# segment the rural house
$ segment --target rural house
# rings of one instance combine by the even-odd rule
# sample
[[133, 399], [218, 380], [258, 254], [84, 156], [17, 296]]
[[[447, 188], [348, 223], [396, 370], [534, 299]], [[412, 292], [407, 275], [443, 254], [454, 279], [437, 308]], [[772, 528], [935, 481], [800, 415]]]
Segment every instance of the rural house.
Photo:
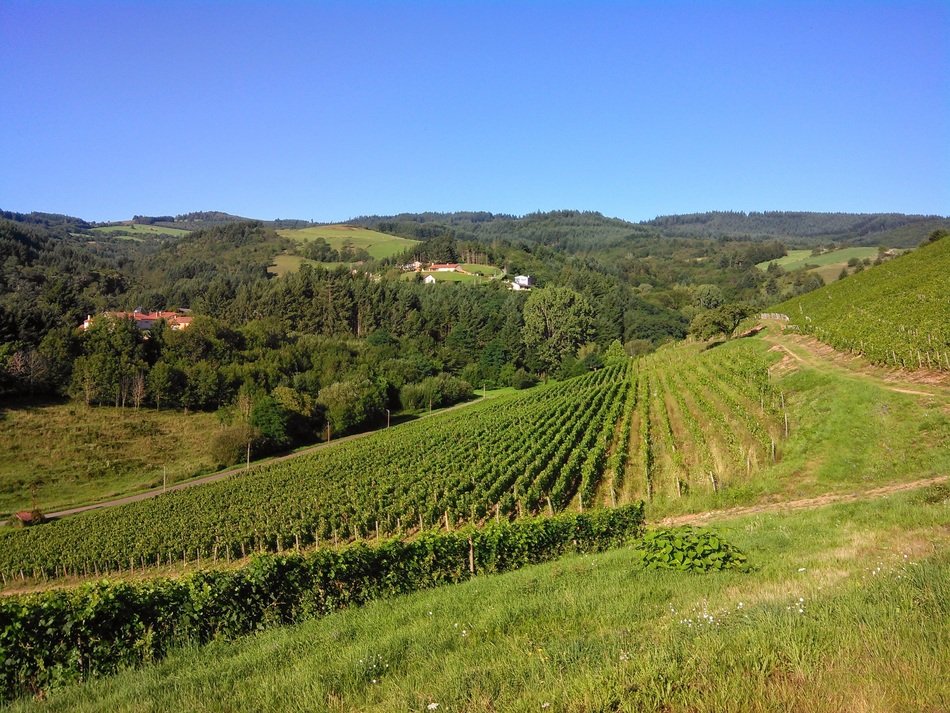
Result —
[[[159, 320], [164, 320], [172, 330], [177, 331], [185, 329], [191, 325], [193, 318], [180, 311], [167, 311], [145, 312], [137, 309], [132, 312], [105, 312], [101, 316], [116, 319], [132, 319], [140, 330], [150, 330]], [[82, 330], [88, 330], [96, 318], [89, 314], [82, 325]]]

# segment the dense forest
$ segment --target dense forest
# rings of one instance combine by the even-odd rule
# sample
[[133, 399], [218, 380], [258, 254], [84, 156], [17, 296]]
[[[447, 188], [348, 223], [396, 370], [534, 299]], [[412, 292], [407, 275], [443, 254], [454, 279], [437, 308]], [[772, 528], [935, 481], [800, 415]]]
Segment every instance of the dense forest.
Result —
[[658, 217], [642, 224], [660, 230], [664, 235], [675, 236], [719, 238], [726, 236], [754, 239], [782, 239], [791, 247], [811, 247], [817, 244], [834, 242], [851, 245], [887, 245], [891, 247], [913, 247], [921, 243], [933, 230], [950, 228], [950, 220], [940, 216], [929, 216], [879, 213], [866, 214], [774, 211], [759, 212], [716, 211], [712, 212]]
[[[301, 244], [276, 232], [278, 227], [310, 225], [303, 221], [247, 221], [225, 213], [207, 212], [173, 216], [139, 216], [111, 231], [77, 218], [55, 214], [3, 212], [0, 223], [0, 391], [6, 398], [70, 398], [87, 404], [217, 411], [230, 427], [217, 447], [234, 450], [251, 439], [257, 452], [283, 448], [323, 433], [349, 430], [373, 423], [387, 410], [448, 404], [486, 386], [526, 386], [540, 379], [561, 378], [600, 368], [611, 344], [637, 355], [692, 333], [703, 338], [730, 331], [751, 311], [821, 286], [821, 278], [806, 271], [759, 270], [754, 265], [783, 256], [787, 245], [778, 239], [749, 239], [736, 235], [668, 237], [662, 233], [671, 226], [638, 225], [588, 212], [561, 211], [517, 217], [484, 213], [420, 214], [358, 218], [349, 224], [422, 241], [402, 255], [373, 261], [365, 251], [342, 254], [321, 241]], [[534, 290], [510, 291], [502, 280], [430, 286], [400, 268], [413, 258], [425, 262], [477, 261], [535, 278]], [[128, 319], [109, 319], [105, 311], [184, 310], [194, 321], [180, 332], [161, 321], [145, 332]], [[267, 271], [277, 255], [297, 254], [319, 262], [349, 258], [349, 265], [306, 264], [280, 278]], [[806, 217], [796, 230], [800, 234], [834, 223]], [[892, 217], [877, 225], [899, 227], [913, 221]], [[778, 227], [798, 214], [767, 215]], [[731, 230], [749, 217], [719, 222]], [[89, 315], [95, 316], [87, 330], [79, 327]]]

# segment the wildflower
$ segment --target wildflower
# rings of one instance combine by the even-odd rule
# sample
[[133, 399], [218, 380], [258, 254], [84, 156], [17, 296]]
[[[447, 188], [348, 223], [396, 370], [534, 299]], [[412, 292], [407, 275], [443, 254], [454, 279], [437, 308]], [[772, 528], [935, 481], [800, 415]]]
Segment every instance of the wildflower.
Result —
[[435, 702], [432, 702], [427, 705], [427, 710], [437, 710], [439, 707], [439, 703]]
[[550, 707], [550, 703], [547, 702], [543, 702], [541, 706], [542, 709], [546, 709]]
[[807, 571], [805, 567], [802, 567], [798, 569], [798, 571], [799, 573]]

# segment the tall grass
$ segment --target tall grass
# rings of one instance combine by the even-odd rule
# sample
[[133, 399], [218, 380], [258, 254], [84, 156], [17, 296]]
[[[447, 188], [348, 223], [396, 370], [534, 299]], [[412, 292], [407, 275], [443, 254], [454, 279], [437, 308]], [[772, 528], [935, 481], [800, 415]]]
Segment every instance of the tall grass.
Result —
[[81, 404], [13, 404], [0, 414], [0, 515], [32, 507], [31, 486], [36, 485], [37, 506], [46, 511], [92, 502], [162, 485], [165, 473], [170, 484], [213, 470], [215, 465], [208, 453], [209, 434], [221, 426], [214, 414], [141, 409], [104, 407], [89, 408]]

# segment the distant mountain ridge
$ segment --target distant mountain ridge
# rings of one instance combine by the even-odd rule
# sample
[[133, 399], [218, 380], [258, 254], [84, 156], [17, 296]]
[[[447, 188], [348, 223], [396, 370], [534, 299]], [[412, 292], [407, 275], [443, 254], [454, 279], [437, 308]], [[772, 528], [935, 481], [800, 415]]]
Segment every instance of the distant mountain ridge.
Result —
[[[830, 243], [895, 247], [916, 247], [934, 230], [950, 228], [950, 217], [935, 215], [912, 215], [897, 213], [860, 213], [785, 211], [746, 212], [740, 211], [717, 211], [659, 216], [651, 220], [635, 222], [609, 217], [595, 211], [555, 210], [529, 213], [521, 216], [483, 211], [427, 212], [358, 216], [338, 223], [363, 227], [393, 235], [420, 240], [449, 235], [461, 240], [473, 240], [485, 243], [501, 240], [520, 245], [540, 244], [575, 251], [595, 250], [623, 246], [633, 239], [651, 237], [748, 240], [755, 241], [781, 240], [789, 247], [810, 247]], [[135, 215], [131, 221], [88, 222], [80, 218], [45, 212], [19, 213], [0, 210], [0, 217], [17, 222], [43, 225], [48, 228], [68, 226], [71, 231], [84, 232], [95, 226], [132, 223], [187, 230], [194, 230], [233, 223], [256, 222], [274, 229], [299, 228], [322, 224], [295, 218], [266, 220], [244, 217], [221, 211], [197, 211], [175, 216], [165, 215], [155, 216]]]
[[844, 213], [773, 211], [762, 212], [715, 211], [702, 213], [661, 216], [639, 224], [659, 229], [663, 234], [671, 236], [715, 238], [725, 236], [752, 239], [767, 239], [776, 238], [813, 244], [822, 241], [844, 242], [850, 244], [890, 244], [894, 247], [908, 247], [918, 245], [932, 230], [950, 227], [950, 218], [936, 215], [911, 215], [895, 213]]

